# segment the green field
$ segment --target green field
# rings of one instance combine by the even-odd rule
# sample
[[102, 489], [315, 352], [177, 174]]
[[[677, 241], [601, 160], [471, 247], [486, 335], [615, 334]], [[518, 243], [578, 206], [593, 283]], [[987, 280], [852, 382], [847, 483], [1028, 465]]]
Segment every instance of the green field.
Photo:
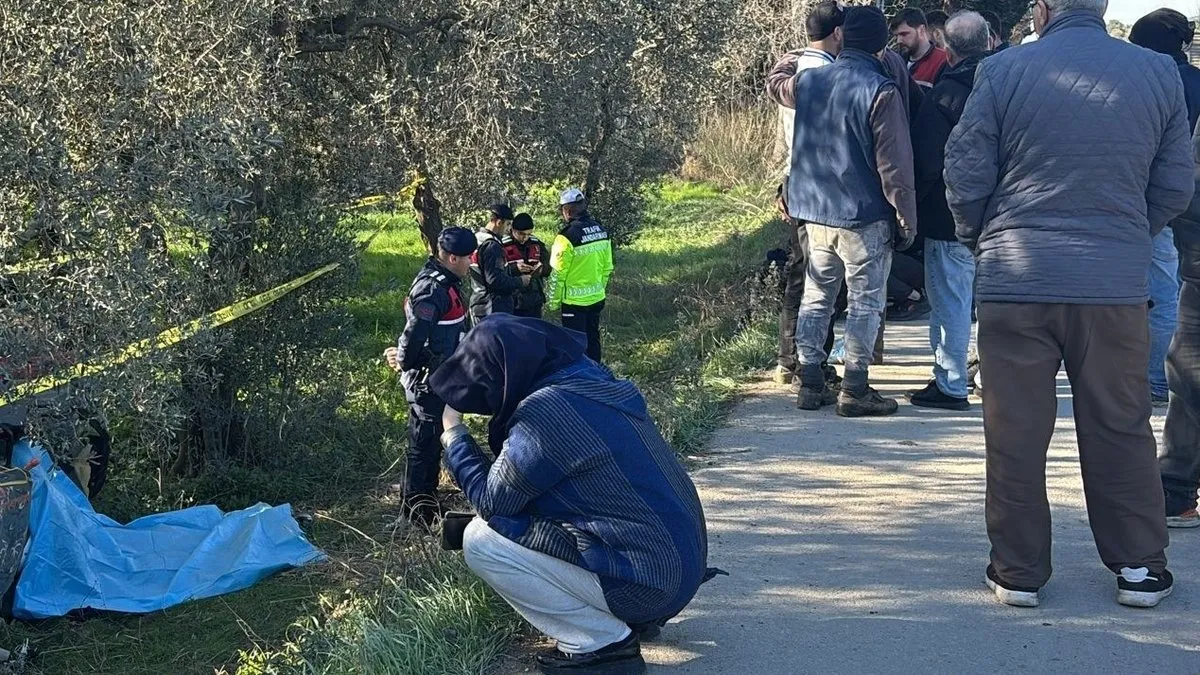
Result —
[[[398, 511], [394, 489], [405, 442], [403, 393], [379, 357], [403, 328], [403, 295], [424, 257], [418, 232], [407, 215], [368, 213], [364, 232], [383, 229], [360, 258], [357, 292], [347, 301], [354, 325], [353, 339], [338, 355], [357, 372], [346, 404], [337, 413], [343, 434], [315, 441], [311, 459], [289, 470], [224, 475], [229, 486], [197, 484], [195, 490], [229, 509], [257, 501], [291, 501], [298, 509], [315, 513], [309, 536], [333, 559], [329, 564], [278, 576], [246, 591], [143, 617], [107, 615], [0, 627], [0, 646], [8, 648], [28, 638], [40, 653], [29, 672], [144, 674], [233, 672], [252, 673], [479, 673], [522, 628], [505, 606], [469, 575], [456, 554], [443, 554], [429, 538], [384, 527]], [[741, 376], [769, 365], [775, 350], [770, 302], [760, 299], [753, 280], [766, 251], [782, 243], [782, 227], [763, 207], [769, 202], [760, 195], [722, 192], [701, 185], [671, 182], [655, 190], [638, 237], [619, 250], [604, 321], [605, 358], [618, 374], [637, 381], [666, 437], [686, 456], [697, 452], [720, 421]], [[100, 510], [124, 517], [138, 514], [139, 507], [124, 501], [100, 502]], [[554, 221], [552, 214], [538, 214], [539, 233], [550, 240]], [[128, 485], [150, 480], [143, 476], [116, 477]]]

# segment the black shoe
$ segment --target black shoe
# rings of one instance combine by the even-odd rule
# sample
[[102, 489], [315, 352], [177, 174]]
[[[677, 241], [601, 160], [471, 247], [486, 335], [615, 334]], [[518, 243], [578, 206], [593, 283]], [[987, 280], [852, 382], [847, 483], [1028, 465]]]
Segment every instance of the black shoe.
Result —
[[922, 320], [929, 317], [931, 313], [931, 307], [927, 299], [923, 297], [919, 301], [906, 300], [887, 310], [885, 319], [889, 322], [901, 322]]
[[837, 374], [836, 368], [827, 365], [823, 368], [826, 385], [833, 389], [835, 392], [840, 390], [843, 378]]
[[662, 628], [658, 623], [651, 622], [645, 623], [633, 623], [629, 624], [630, 628], [638, 638], [639, 642], [642, 643], [653, 641], [660, 636]]
[[895, 400], [882, 397], [877, 391], [868, 387], [864, 393], [858, 396], [853, 395], [844, 389], [840, 393], [837, 400], [836, 412], [838, 416], [845, 417], [883, 416], [895, 414], [899, 406]]
[[821, 390], [806, 388], [802, 387], [799, 391], [797, 401], [797, 407], [803, 410], [815, 411], [820, 409], [825, 406], [832, 405], [838, 401], [838, 393], [826, 384]]
[[952, 397], [944, 394], [932, 379], [923, 390], [907, 392], [907, 396], [913, 405], [919, 407], [934, 408], [961, 411], [969, 410], [970, 406], [968, 399]]
[[1143, 567], [1134, 569], [1126, 567], [1122, 569], [1118, 575], [1118, 588], [1117, 601], [1122, 605], [1141, 608], [1151, 608], [1157, 606], [1160, 602], [1171, 594], [1173, 589], [1173, 575], [1165, 569], [1160, 573], [1154, 573]]
[[410, 497], [406, 497], [403, 504], [403, 515], [410, 523], [427, 529], [431, 528], [434, 522], [440, 515], [440, 510], [435, 497], [424, 494], [415, 494]]
[[993, 565], [989, 564], [986, 569], [985, 582], [994, 593], [998, 600], [1007, 605], [1019, 607], [1037, 607], [1039, 603], [1039, 589], [1032, 587], [1021, 587], [1012, 585], [1002, 581], [999, 577]]
[[581, 654], [567, 654], [556, 649], [537, 655], [536, 660], [541, 673], [565, 673], [607, 675], [639, 675], [646, 671], [646, 664], [641, 654], [637, 633], [632, 633], [626, 639], [589, 653]]

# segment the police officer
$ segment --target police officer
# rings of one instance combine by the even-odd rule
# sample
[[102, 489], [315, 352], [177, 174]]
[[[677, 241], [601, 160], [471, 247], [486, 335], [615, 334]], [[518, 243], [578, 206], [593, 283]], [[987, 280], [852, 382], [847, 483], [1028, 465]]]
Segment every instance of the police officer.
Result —
[[552, 271], [548, 285], [548, 310], [553, 311], [561, 306], [562, 326], [585, 333], [587, 337], [587, 355], [598, 363], [601, 359], [600, 316], [605, 304], [607, 286], [614, 268], [611, 244], [608, 231], [588, 214], [585, 196], [579, 188], [570, 188], [562, 193], [560, 200], [561, 215], [566, 224], [553, 241], [551, 256]]
[[404, 491], [404, 512], [411, 522], [428, 526], [438, 514], [436, 491], [440, 468], [443, 403], [428, 388], [427, 379], [453, 352], [467, 329], [466, 314], [460, 283], [469, 273], [472, 253], [476, 251], [476, 238], [469, 229], [452, 226], [442, 231], [437, 241], [438, 253], [427, 261], [414, 280], [405, 303], [406, 326], [396, 349], [384, 352], [390, 366], [399, 371], [409, 406], [409, 450], [407, 455]]
[[476, 323], [491, 314], [499, 312], [514, 313], [514, 299], [517, 292], [531, 284], [530, 274], [511, 275], [506, 267], [502, 238], [506, 235], [509, 223], [514, 219], [512, 209], [506, 204], [496, 204], [489, 207], [489, 220], [486, 226], [476, 233], [477, 248], [471, 259], [471, 276], [473, 288], [471, 303], [471, 316]]
[[549, 255], [547, 248], [532, 232], [534, 225], [532, 217], [526, 213], [520, 213], [515, 216], [511, 226], [511, 233], [502, 240], [506, 262], [511, 276], [530, 275], [531, 279], [529, 284], [516, 292], [514, 314], [525, 317], [541, 319], [545, 302], [544, 279], [550, 274]]

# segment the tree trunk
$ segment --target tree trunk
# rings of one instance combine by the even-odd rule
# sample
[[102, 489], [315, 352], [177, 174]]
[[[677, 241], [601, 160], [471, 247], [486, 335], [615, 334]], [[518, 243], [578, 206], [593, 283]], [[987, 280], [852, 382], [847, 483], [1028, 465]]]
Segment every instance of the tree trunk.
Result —
[[[226, 459], [241, 451], [244, 440], [242, 429], [245, 422], [236, 397], [239, 386], [230, 357], [219, 352], [213, 356], [201, 358], [192, 366], [192, 374], [185, 373], [182, 382], [185, 398], [190, 408], [190, 418], [184, 445], [173, 468], [176, 473], [186, 475], [198, 469], [209, 459]], [[208, 252], [211, 265], [213, 294], [207, 297], [203, 310], [206, 314], [236, 302], [238, 288], [249, 272], [249, 260], [254, 244], [254, 224], [258, 218], [271, 216], [268, 210], [265, 188], [260, 182], [247, 186], [249, 194], [245, 201], [234, 202], [230, 207], [227, 230], [215, 233], [209, 243]]]
[[601, 104], [599, 125], [594, 132], [591, 145], [591, 151], [588, 158], [586, 176], [583, 188], [584, 193], [588, 200], [592, 199], [598, 189], [607, 147], [613, 130], [613, 116], [610, 109], [609, 99], [605, 98]]
[[435, 196], [432, 187], [427, 179], [417, 186], [412, 202], [422, 237], [431, 255], [436, 255], [436, 248], [439, 235], [443, 228], [443, 223], [441, 213], [441, 203]]

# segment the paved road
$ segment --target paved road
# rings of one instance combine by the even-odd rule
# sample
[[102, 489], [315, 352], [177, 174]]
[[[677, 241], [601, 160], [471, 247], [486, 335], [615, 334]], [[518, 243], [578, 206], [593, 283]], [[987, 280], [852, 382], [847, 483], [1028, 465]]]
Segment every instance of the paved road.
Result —
[[[982, 583], [988, 548], [983, 523], [984, 464], [981, 414], [919, 410], [902, 403], [897, 417], [868, 420], [842, 420], [829, 409], [816, 414], [796, 410], [791, 396], [770, 385], [756, 386], [712, 444], [714, 464], [694, 474], [707, 514], [711, 541], [709, 562], [732, 572], [704, 586], [693, 604], [664, 630], [660, 643], [644, 648], [653, 672], [708, 673], [1200, 673], [1200, 530], [1174, 531], [1169, 556], [1178, 581], [1175, 594], [1155, 610], [1134, 610], [1115, 604], [1115, 578], [1098, 560], [1085, 518], [1069, 390], [1061, 380], [1058, 426], [1050, 453], [1048, 485], [1053, 510], [1055, 575], [1043, 593], [1041, 609], [1025, 610], [998, 605]], [[925, 328], [910, 324], [888, 328], [889, 365], [872, 371], [879, 389], [894, 397], [927, 381], [929, 362]]]

